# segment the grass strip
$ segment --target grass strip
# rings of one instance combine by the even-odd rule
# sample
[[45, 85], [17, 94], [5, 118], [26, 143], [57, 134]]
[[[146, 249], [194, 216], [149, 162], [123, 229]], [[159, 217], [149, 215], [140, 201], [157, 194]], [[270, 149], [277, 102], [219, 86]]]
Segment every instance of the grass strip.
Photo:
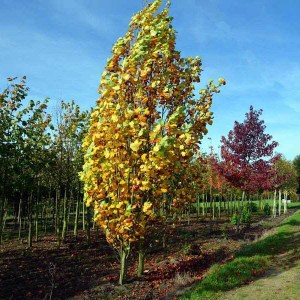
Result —
[[300, 221], [300, 210], [297, 213], [290, 217], [280, 224], [274, 233], [262, 239], [257, 242], [247, 246], [237, 253], [235, 259], [222, 265], [221, 264], [217, 264], [211, 267], [204, 279], [193, 289], [185, 293], [180, 299], [182, 300], [209, 299], [215, 299], [221, 293], [243, 285], [251, 281], [256, 277], [262, 275], [271, 262], [271, 258], [275, 255], [299, 248], [300, 244], [300, 235], [299, 231]]

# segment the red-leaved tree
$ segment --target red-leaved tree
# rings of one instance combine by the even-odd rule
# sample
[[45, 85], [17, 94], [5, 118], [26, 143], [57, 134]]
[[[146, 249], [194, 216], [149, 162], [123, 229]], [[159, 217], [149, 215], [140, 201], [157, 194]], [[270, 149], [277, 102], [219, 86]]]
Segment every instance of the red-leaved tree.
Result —
[[233, 130], [230, 130], [227, 138], [222, 135], [221, 142], [221, 154], [222, 160], [219, 165], [221, 173], [232, 185], [247, 193], [252, 193], [261, 190], [268, 190], [273, 189], [275, 183], [276, 171], [273, 164], [278, 160], [279, 156], [274, 154], [274, 150], [278, 145], [277, 141], [272, 141], [272, 136], [265, 133], [265, 126], [264, 121], [259, 119], [262, 113], [262, 110], [254, 110], [252, 106], [250, 106], [250, 111], [245, 115], [246, 117], [243, 123], [235, 121]]

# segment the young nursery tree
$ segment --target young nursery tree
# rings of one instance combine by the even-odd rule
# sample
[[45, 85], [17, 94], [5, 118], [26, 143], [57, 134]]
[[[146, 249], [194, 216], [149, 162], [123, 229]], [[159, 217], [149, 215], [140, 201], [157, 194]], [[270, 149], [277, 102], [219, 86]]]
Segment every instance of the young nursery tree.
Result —
[[[77, 173], [81, 170], [83, 161], [83, 153], [81, 147], [82, 140], [86, 132], [86, 128], [88, 117], [88, 113], [85, 111], [81, 111], [79, 106], [74, 101], [66, 102], [62, 100], [56, 112], [56, 125], [54, 135], [53, 151], [56, 157], [55, 170], [54, 177], [57, 196], [56, 194], [56, 201], [58, 202], [56, 205], [56, 226], [58, 241], [60, 244], [60, 231], [62, 240], [64, 240], [66, 235], [68, 224], [68, 219], [70, 203], [74, 196], [80, 192], [81, 184]], [[77, 232], [79, 207], [79, 197], [77, 197], [74, 230], [76, 236]], [[62, 229], [60, 229], [60, 204], [62, 198], [62, 214], [63, 220], [62, 225]]]
[[[26, 112], [23, 117], [22, 140], [20, 143], [20, 168], [21, 166], [20, 172], [23, 176], [24, 189], [30, 190], [30, 197], [28, 197], [27, 205], [28, 231], [28, 245], [31, 246], [32, 241], [33, 220], [35, 224], [35, 233], [36, 241], [38, 238], [38, 220], [40, 212], [39, 210], [41, 198], [41, 184], [44, 171], [43, 168], [49, 160], [49, 149], [51, 138], [50, 133], [48, 132], [51, 120], [51, 116], [47, 112], [47, 107], [48, 99], [41, 101], [36, 101], [30, 100], [29, 105], [22, 112]], [[34, 213], [34, 221], [33, 219], [33, 212]]]
[[97, 213], [96, 220], [105, 231], [107, 240], [119, 253], [121, 265], [119, 284], [123, 283], [126, 276], [127, 261], [132, 244], [136, 241], [139, 245], [139, 261], [138, 276], [143, 275], [144, 249], [143, 244], [149, 220], [153, 218], [167, 198], [163, 196], [172, 192], [175, 202], [184, 199], [191, 199], [185, 184], [179, 185], [180, 180], [187, 180], [186, 170], [198, 147], [199, 141], [207, 131], [206, 125], [212, 123], [212, 114], [210, 110], [213, 94], [219, 92], [218, 87], [226, 82], [221, 78], [216, 86], [211, 80], [206, 88], [200, 91], [200, 98], [195, 98], [193, 92], [195, 82], [200, 82], [201, 64], [200, 58], [183, 58], [175, 48], [176, 35], [171, 23], [172, 19], [168, 14], [169, 3], [159, 12], [162, 1], [157, 0], [149, 4], [132, 18], [126, 35], [118, 40], [112, 50], [112, 57], [108, 60], [99, 89], [100, 97], [90, 119], [90, 127], [83, 143], [85, 154], [85, 161], [81, 178], [84, 183], [85, 200], [88, 205], [93, 204]]
[[281, 213], [281, 203], [282, 205], [281, 196], [281, 192], [283, 191], [284, 200], [285, 200], [283, 204], [284, 212], [285, 214], [287, 211], [287, 204], [288, 194], [293, 195], [295, 195], [297, 191], [298, 185], [297, 171], [293, 163], [289, 161], [282, 157], [276, 162], [277, 181], [278, 183], [279, 194], [278, 211], [279, 216]]
[[262, 113], [262, 110], [255, 111], [251, 105], [250, 110], [247, 114], [243, 123], [235, 122], [233, 130], [230, 130], [227, 138], [223, 136], [221, 139], [221, 156], [223, 161], [220, 165], [223, 174], [233, 186], [240, 188], [243, 192], [250, 193], [260, 190], [269, 189], [273, 187], [273, 180], [276, 174], [274, 164], [278, 158], [278, 156], [273, 154], [275, 148], [277, 147], [278, 143], [272, 140], [272, 136], [265, 133], [265, 128], [264, 121], [259, 119]]
[[298, 155], [294, 158], [293, 163], [295, 168], [297, 172], [298, 182], [298, 186], [297, 193], [300, 193], [300, 155]]
[[[3, 220], [3, 201], [5, 200], [9, 207], [19, 207], [19, 222], [21, 225], [21, 209], [26, 216], [28, 227], [28, 246], [31, 247], [32, 243], [33, 221], [35, 221], [36, 235], [36, 240], [38, 236], [38, 222], [41, 179], [43, 172], [43, 167], [48, 159], [48, 151], [50, 140], [49, 128], [51, 120], [51, 116], [46, 112], [47, 108], [48, 99], [41, 101], [36, 101], [30, 100], [27, 106], [24, 109], [23, 104], [29, 89], [26, 85], [26, 77], [23, 77], [19, 83], [15, 83], [15, 78], [8, 78], [9, 86], [0, 96], [0, 152], [0, 169], [1, 173], [0, 196], [0, 224]], [[0, 237], [3, 228], [1, 224]], [[24, 198], [28, 200], [23, 201]]]
[[11, 195], [16, 184], [16, 178], [14, 170], [18, 163], [18, 159], [19, 153], [17, 141], [19, 140], [21, 130], [20, 117], [18, 113], [22, 105], [23, 100], [26, 98], [28, 90], [26, 86], [26, 77], [23, 77], [18, 84], [15, 82], [16, 78], [8, 78], [8, 86], [0, 95], [0, 175], [0, 245], [2, 242], [2, 235], [4, 218], [5, 204], [8, 200], [9, 195]]

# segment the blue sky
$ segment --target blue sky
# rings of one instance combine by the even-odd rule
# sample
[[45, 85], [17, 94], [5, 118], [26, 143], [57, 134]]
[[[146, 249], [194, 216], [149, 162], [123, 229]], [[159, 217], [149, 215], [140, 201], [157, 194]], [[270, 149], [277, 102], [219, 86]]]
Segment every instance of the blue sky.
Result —
[[[235, 120], [242, 121], [251, 104], [257, 109], [262, 108], [267, 130], [279, 144], [277, 151], [284, 154], [288, 159], [293, 159], [300, 151], [300, 1], [292, 0], [254, 0], [250, 1], [230, 0], [173, 0], [170, 13], [174, 18], [173, 24], [178, 33], [177, 38], [177, 48], [182, 51], [183, 56], [201, 56], [203, 64], [202, 85], [210, 79], [226, 78], [227, 84], [214, 99], [213, 110], [215, 115], [214, 124], [208, 128], [211, 141], [206, 139], [203, 143], [204, 151], [211, 144], [217, 148], [221, 135], [227, 135]], [[87, 109], [95, 105], [99, 80], [112, 46], [120, 36], [124, 36], [132, 15], [143, 7], [144, 0], [125, 1], [121, 0], [13, 0], [0, 0], [0, 89], [6, 86], [5, 77], [27, 75], [31, 98], [36, 99], [51, 98], [51, 106], [54, 107], [59, 100], [75, 100], [82, 107]]]

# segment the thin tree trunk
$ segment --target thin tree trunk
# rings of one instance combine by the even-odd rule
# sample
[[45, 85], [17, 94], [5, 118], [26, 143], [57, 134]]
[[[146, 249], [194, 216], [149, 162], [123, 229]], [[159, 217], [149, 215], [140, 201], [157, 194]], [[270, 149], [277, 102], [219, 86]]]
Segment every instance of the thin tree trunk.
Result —
[[44, 235], [46, 235], [47, 227], [47, 204], [44, 204], [43, 206], [42, 213], [42, 217], [41, 224], [43, 227], [44, 231]]
[[86, 228], [84, 227], [86, 227], [85, 220], [85, 209], [86, 211], [85, 206], [86, 208], [85, 203], [83, 200], [82, 209], [82, 228], [84, 232]]
[[31, 217], [29, 217], [30, 219], [29, 218], [28, 229], [28, 247], [31, 248], [32, 246], [32, 222]]
[[76, 207], [75, 217], [74, 226], [74, 236], [77, 237], [78, 231], [78, 225], [79, 213], [80, 205], [80, 201], [79, 192], [77, 196]]
[[95, 230], [96, 220], [96, 212], [94, 208], [93, 217], [93, 221], [92, 219], [93, 226], [92, 224], [92, 229]]
[[212, 197], [211, 188], [210, 190], [210, 196], [209, 194], [210, 198], [210, 218], [209, 222], [210, 228], [210, 232], [212, 232], [212, 226], [213, 212], [213, 208]]
[[137, 275], [140, 279], [143, 275], [144, 271], [144, 260], [145, 256], [144, 241], [143, 239], [140, 239], [139, 243], [138, 260], [138, 271]]
[[19, 203], [18, 219], [19, 228], [18, 231], [18, 237], [19, 241], [21, 240], [21, 236], [22, 224], [22, 195], [21, 195]]
[[121, 246], [120, 253], [119, 252], [120, 258], [120, 268], [119, 283], [120, 285], [124, 285], [123, 284], [127, 278], [128, 261], [128, 257], [130, 252], [128, 251], [130, 250], [123, 246]]
[[230, 207], [231, 197], [231, 193], [229, 197], [228, 198], [228, 193], [226, 193], [227, 202], [226, 200], [227, 204], [227, 216], [229, 220], [230, 216], [230, 211], [231, 211]]
[[259, 202], [259, 206], [258, 204], [260, 211], [262, 208], [262, 194], [259, 198], [258, 196]]
[[245, 191], [243, 191], [242, 194], [242, 210], [244, 206], [245, 195]]
[[28, 247], [31, 248], [32, 246], [32, 191], [31, 194], [28, 199]]
[[200, 212], [200, 195], [197, 195], [197, 205], [196, 203], [197, 209], [197, 222], [199, 220]]
[[279, 199], [278, 204], [278, 214], [280, 217], [281, 213], [281, 207], [282, 203], [281, 196], [281, 190], [279, 190], [278, 201]]
[[67, 211], [67, 219], [66, 230], [68, 233], [69, 229], [70, 220], [71, 212], [72, 202], [74, 202], [73, 191], [71, 190], [70, 194], [70, 198], [68, 202]]
[[90, 231], [91, 225], [91, 208], [90, 206], [86, 208], [86, 213], [87, 211], [86, 218], [86, 232], [88, 244], [90, 245], [91, 239]]
[[215, 218], [215, 209], [216, 203], [215, 198], [212, 194], [212, 210], [213, 208], [212, 216], [213, 221]]
[[67, 226], [67, 221], [68, 211], [67, 206], [68, 208], [67, 201], [67, 195], [66, 188], [64, 192], [63, 207], [63, 219], [62, 236], [62, 241], [64, 241], [66, 236]]
[[219, 198], [218, 205], [219, 203], [218, 208], [218, 217], [220, 220], [221, 216], [221, 198], [219, 195]]
[[39, 206], [40, 190], [40, 186], [38, 181], [38, 186], [36, 199], [35, 204], [35, 239], [37, 243], [38, 239], [38, 235], [39, 229], [38, 225], [39, 211], [38, 206]]
[[[48, 192], [48, 197], [45, 207], [44, 225], [44, 234], [45, 236], [47, 232], [47, 228], [48, 214], [46, 213], [50, 212], [49, 217], [51, 218], [51, 184]], [[49, 204], [50, 210], [48, 208], [47, 210]]]
[[205, 197], [205, 193], [203, 193], [202, 196], [202, 216], [204, 217], [206, 213], [206, 206]]
[[207, 219], [208, 209], [208, 194], [206, 191], [204, 196], [205, 198], [205, 216]]
[[273, 218], [277, 217], [276, 216], [276, 198], [277, 192], [275, 189], [274, 193], [273, 204]]
[[[3, 219], [2, 232], [6, 231], [5, 230], [6, 223], [7, 217], [7, 210], [5, 210]], [[5, 208], [7, 205], [7, 201], [5, 204]]]
[[283, 213], [285, 214], [287, 211], [287, 193], [288, 195], [287, 191], [284, 191], [284, 200], [285, 198], [284, 205], [284, 209]]
[[0, 245], [2, 244], [3, 240], [3, 228], [4, 212], [4, 196], [3, 194], [1, 198], [0, 196]]
[[60, 226], [60, 194], [58, 190], [56, 188], [55, 203], [55, 212], [56, 210], [55, 217], [55, 228], [57, 240], [57, 247], [60, 248], [61, 241]]

